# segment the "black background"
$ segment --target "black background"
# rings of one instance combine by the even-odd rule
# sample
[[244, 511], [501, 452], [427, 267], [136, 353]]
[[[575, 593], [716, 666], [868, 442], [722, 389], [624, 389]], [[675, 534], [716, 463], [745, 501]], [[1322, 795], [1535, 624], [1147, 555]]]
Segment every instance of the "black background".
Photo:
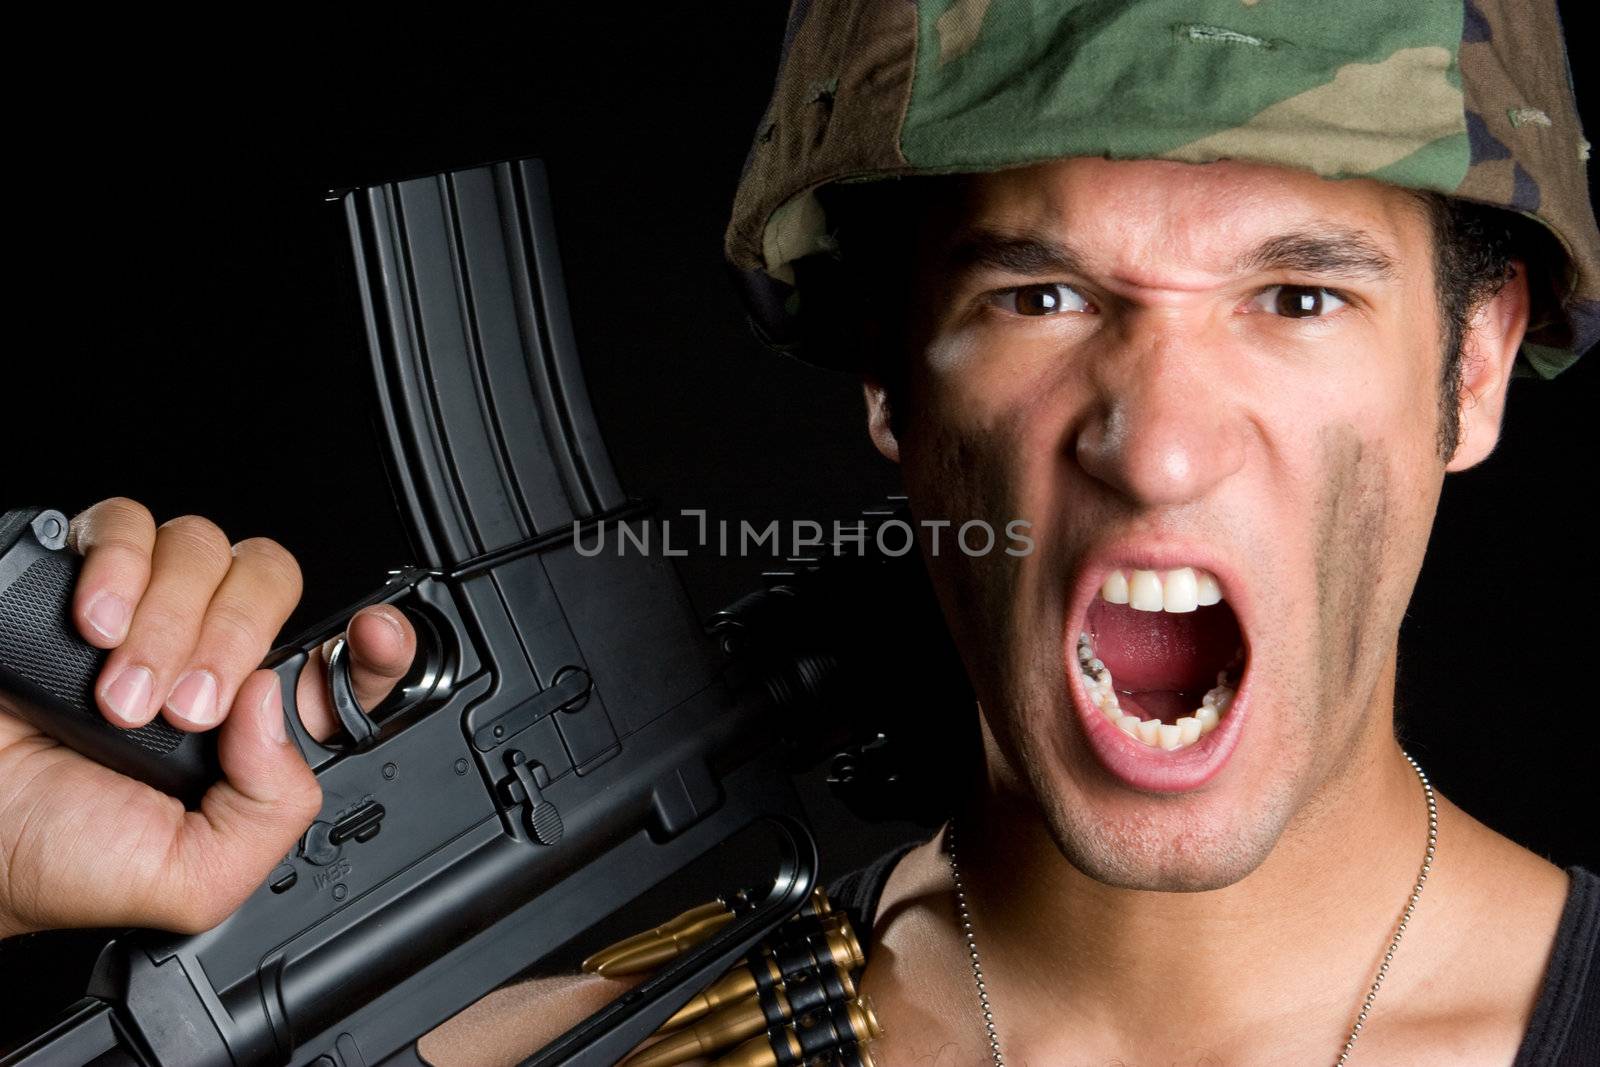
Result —
[[[381, 30], [326, 21], [153, 25], [149, 20], [75, 28], [12, 114], [24, 162], [11, 202], [14, 338], [1, 391], [10, 458], [0, 472], [0, 502], [77, 509], [113, 493], [141, 499], [162, 519], [191, 511], [216, 519], [233, 538], [269, 534], [300, 558], [308, 589], [292, 628], [361, 595], [407, 557], [367, 418], [369, 388], [340, 216], [324, 191], [501, 158], [540, 154], [548, 163], [575, 327], [595, 406], [619, 473], [630, 492], [733, 521], [846, 516], [897, 488], [896, 474], [867, 444], [856, 382], [769, 354], [751, 338], [721, 262], [721, 236], [740, 163], [769, 91], [784, 19], [780, 4], [726, 3], [575, 12], [547, 4], [537, 18], [388, 22]], [[1482, 468], [1449, 479], [1431, 551], [1402, 634], [1401, 705], [1406, 741], [1443, 792], [1488, 824], [1559, 863], [1599, 867], [1592, 648], [1596, 563], [1587, 529], [1600, 372], [1593, 355], [1554, 383], [1517, 383], [1501, 448]], [[680, 565], [702, 615], [752, 586], [767, 560], [722, 560], [702, 550]], [[834, 871], [856, 864], [896, 830], [863, 829], [825, 812], [824, 847]], [[16, 972], [0, 960], [13, 1012], [38, 999], [10, 993]], [[1597, 79], [1578, 69], [1580, 100], [1593, 101]]]

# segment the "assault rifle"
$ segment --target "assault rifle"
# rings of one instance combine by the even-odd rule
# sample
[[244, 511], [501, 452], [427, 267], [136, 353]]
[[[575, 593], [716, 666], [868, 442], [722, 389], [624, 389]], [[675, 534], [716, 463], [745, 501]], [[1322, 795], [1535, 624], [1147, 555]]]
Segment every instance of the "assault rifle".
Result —
[[[356, 189], [340, 196], [352, 242], [392, 485], [418, 563], [268, 658], [281, 679], [288, 727], [323, 787], [324, 808], [303, 839], [238, 911], [213, 930], [189, 938], [139, 930], [116, 938], [101, 955], [87, 996], [44, 1033], [0, 1057], [2, 1067], [93, 1064], [103, 1067], [368, 1067], [417, 1063], [416, 1038], [735, 835], [759, 827], [774, 844], [775, 868], [731, 924], [533, 1056], [532, 1067], [612, 1065], [805, 903], [817, 877], [817, 852], [791, 782], [798, 723], [836, 749], [852, 736], [831, 693], [871, 689], [838, 643], [862, 640], [861, 587], [889, 571], [882, 558], [792, 572], [701, 625], [668, 561], [640, 553], [581, 556], [573, 540], [605, 524], [640, 523], [645, 509], [619, 487], [588, 400], [569, 322], [544, 169], [531, 158]], [[59, 513], [29, 510], [0, 518], [0, 694], [9, 708], [98, 760], [192, 801], [217, 775], [211, 735], [183, 735], [159, 722], [125, 733], [97, 713], [91, 687], [105, 656], [78, 640], [66, 612], [77, 570]], [[419, 630], [418, 664], [396, 694], [371, 711], [357, 705], [340, 651], [329, 665], [341, 735], [321, 742], [307, 734], [294, 707], [295, 681], [308, 657], [364, 605], [381, 602], [404, 609]], [[870, 730], [836, 775], [846, 789], [915, 777], [886, 764], [882, 736]]]

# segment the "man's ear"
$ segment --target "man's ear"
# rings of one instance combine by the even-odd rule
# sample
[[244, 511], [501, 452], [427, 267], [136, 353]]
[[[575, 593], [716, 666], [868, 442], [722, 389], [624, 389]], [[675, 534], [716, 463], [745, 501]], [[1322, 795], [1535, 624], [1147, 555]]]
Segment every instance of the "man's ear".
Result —
[[875, 378], [868, 376], [863, 378], [863, 390], [866, 403], [869, 435], [877, 450], [890, 461], [898, 463], [900, 459], [899, 444], [892, 425], [890, 402], [884, 385]]
[[1493, 297], [1481, 303], [1469, 321], [1462, 341], [1458, 444], [1445, 469], [1459, 472], [1478, 464], [1490, 454], [1499, 438], [1510, 375], [1529, 321], [1530, 299], [1525, 266], [1521, 261], [1513, 261], [1514, 274]]

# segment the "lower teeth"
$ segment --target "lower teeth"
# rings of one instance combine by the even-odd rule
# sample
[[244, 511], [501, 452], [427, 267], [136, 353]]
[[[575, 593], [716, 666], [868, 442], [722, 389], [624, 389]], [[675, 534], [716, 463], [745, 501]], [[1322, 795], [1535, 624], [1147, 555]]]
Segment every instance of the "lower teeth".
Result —
[[[1214, 729], [1235, 698], [1237, 684], [1230, 684], [1230, 670], [1219, 671], [1216, 685], [1204, 694], [1200, 708], [1168, 725], [1157, 719], [1141, 719], [1135, 715], [1123, 713], [1111, 674], [1102, 661], [1095, 656], [1089, 634], [1081, 633], [1078, 641], [1077, 654], [1090, 699], [1111, 723], [1130, 736], [1151, 747], [1174, 751], [1194, 743]], [[1229, 668], [1242, 665], [1242, 649]]]

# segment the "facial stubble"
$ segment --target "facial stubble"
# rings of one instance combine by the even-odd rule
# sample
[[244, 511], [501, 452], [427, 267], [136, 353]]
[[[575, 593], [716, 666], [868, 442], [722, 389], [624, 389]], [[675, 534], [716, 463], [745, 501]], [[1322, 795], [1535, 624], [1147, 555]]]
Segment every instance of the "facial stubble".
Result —
[[[1072, 514], [1053, 515], [1033, 558], [942, 552], [929, 561], [942, 604], [976, 690], [996, 751], [990, 753], [990, 784], [1023, 792], [1040, 813], [1060, 853], [1081, 873], [1108, 886], [1172, 892], [1211, 890], [1234, 884], [1262, 865], [1286, 831], [1307, 826], [1345, 794], [1376, 710], [1390, 705], [1374, 699], [1387, 653], [1391, 654], [1410, 580], [1385, 579], [1385, 549], [1395, 541], [1388, 457], [1351, 427], [1335, 425], [1320, 434], [1312, 535], [1313, 605], [1309, 629], [1266, 619], [1268, 633], [1252, 634], [1253, 719], [1279, 719], [1271, 766], [1238, 811], [1224, 822], [1186, 818], [1186, 794], [1142, 794], [1137, 804], [1117, 804], [1113, 814], [1073, 782], [1094, 782], [1093, 790], [1126, 789], [1101, 768], [1076, 729], [1064, 656], [1065, 592], [1072, 576], [1062, 532], [1075, 520]], [[906, 451], [908, 484], [919, 518], [983, 519], [998, 528], [1019, 515], [1016, 457], [1024, 446], [1021, 414], [977, 432], [937, 420], [919, 420], [923, 432]], [[1249, 559], [1291, 538], [1209, 522], [1204, 509], [1190, 509], [1188, 534], [1201, 534]], [[1076, 515], [1080, 536], [1093, 536], [1087, 523], [1130, 521], [1132, 510], [1091, 501]], [[1304, 602], [1284, 595], [1272, 573], [1248, 574], [1258, 604]]]

